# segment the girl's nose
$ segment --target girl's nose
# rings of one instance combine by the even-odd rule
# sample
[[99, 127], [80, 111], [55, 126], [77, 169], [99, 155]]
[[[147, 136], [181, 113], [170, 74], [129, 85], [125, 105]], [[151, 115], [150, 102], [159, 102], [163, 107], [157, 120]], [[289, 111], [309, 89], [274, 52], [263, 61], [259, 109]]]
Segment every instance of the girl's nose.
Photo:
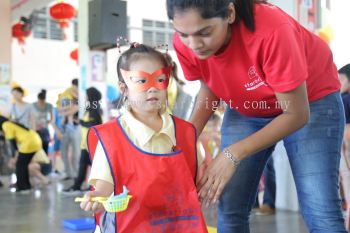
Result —
[[149, 93], [153, 93], [158, 91], [158, 89], [154, 87], [150, 87], [147, 92]]

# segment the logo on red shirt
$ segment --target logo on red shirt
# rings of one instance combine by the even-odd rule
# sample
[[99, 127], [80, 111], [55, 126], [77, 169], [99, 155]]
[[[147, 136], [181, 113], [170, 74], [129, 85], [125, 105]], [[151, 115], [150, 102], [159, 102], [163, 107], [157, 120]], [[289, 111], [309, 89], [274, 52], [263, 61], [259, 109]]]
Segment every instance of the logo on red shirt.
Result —
[[250, 80], [250, 81], [244, 84], [244, 86], [247, 91], [251, 91], [256, 89], [261, 86], [267, 86], [267, 85], [262, 79], [258, 73], [255, 67], [256, 66], [251, 66], [248, 70], [248, 76]]

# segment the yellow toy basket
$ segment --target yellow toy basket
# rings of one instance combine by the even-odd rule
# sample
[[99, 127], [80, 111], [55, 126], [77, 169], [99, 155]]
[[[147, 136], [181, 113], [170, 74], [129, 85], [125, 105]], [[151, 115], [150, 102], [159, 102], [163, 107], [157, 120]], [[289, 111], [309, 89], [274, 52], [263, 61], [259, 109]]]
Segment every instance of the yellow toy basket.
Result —
[[[102, 204], [107, 212], [120, 212], [126, 210], [128, 206], [129, 201], [132, 197], [131, 195], [127, 195], [126, 197], [114, 199], [107, 198], [101, 197], [95, 197], [91, 198], [91, 201], [98, 202]], [[80, 202], [85, 201], [85, 198], [75, 198], [75, 202]]]

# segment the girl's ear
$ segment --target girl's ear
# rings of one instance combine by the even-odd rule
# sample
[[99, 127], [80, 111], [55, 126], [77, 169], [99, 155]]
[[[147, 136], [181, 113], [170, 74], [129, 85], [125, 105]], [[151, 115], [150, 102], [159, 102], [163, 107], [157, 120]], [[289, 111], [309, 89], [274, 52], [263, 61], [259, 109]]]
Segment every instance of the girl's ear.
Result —
[[228, 23], [230, 24], [234, 23], [236, 17], [236, 13], [234, 4], [231, 2], [230, 1], [228, 8]]
[[127, 96], [128, 92], [127, 94], [127, 91], [128, 90], [126, 84], [122, 82], [119, 82], [119, 89], [120, 93], [124, 96]]

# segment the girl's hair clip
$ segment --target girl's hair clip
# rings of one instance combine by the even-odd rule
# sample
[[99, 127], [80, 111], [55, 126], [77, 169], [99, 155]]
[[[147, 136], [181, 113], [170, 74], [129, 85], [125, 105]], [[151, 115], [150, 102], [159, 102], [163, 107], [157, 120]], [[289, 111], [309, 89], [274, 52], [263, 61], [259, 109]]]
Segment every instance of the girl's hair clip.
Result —
[[140, 47], [140, 44], [137, 42], [133, 42], [131, 46], [131, 48], [136, 48]]
[[154, 47], [154, 49], [161, 50], [161, 49], [165, 49], [165, 54], [169, 54], [168, 53], [169, 48], [167, 47], [169, 47], [167, 43], [163, 44], [160, 44]]
[[[122, 36], [118, 36], [120, 37], [117, 37], [117, 47], [118, 51], [120, 54], [122, 53], [120, 48], [121, 46], [121, 42], [124, 42], [123, 45], [130, 45], [130, 48], [138, 48], [140, 45], [140, 43], [136, 42], [129, 43], [131, 42], [126, 38]], [[158, 50], [165, 49], [165, 54], [168, 54], [169, 47], [167, 43], [163, 43], [165, 44], [160, 44], [153, 47], [153, 48]]]
[[129, 40], [126, 38], [122, 36], [118, 36], [120, 37], [117, 37], [117, 47], [120, 54], [121, 54], [121, 48], [120, 50], [121, 42], [122, 41], [124, 41], [124, 44], [130, 44]]

